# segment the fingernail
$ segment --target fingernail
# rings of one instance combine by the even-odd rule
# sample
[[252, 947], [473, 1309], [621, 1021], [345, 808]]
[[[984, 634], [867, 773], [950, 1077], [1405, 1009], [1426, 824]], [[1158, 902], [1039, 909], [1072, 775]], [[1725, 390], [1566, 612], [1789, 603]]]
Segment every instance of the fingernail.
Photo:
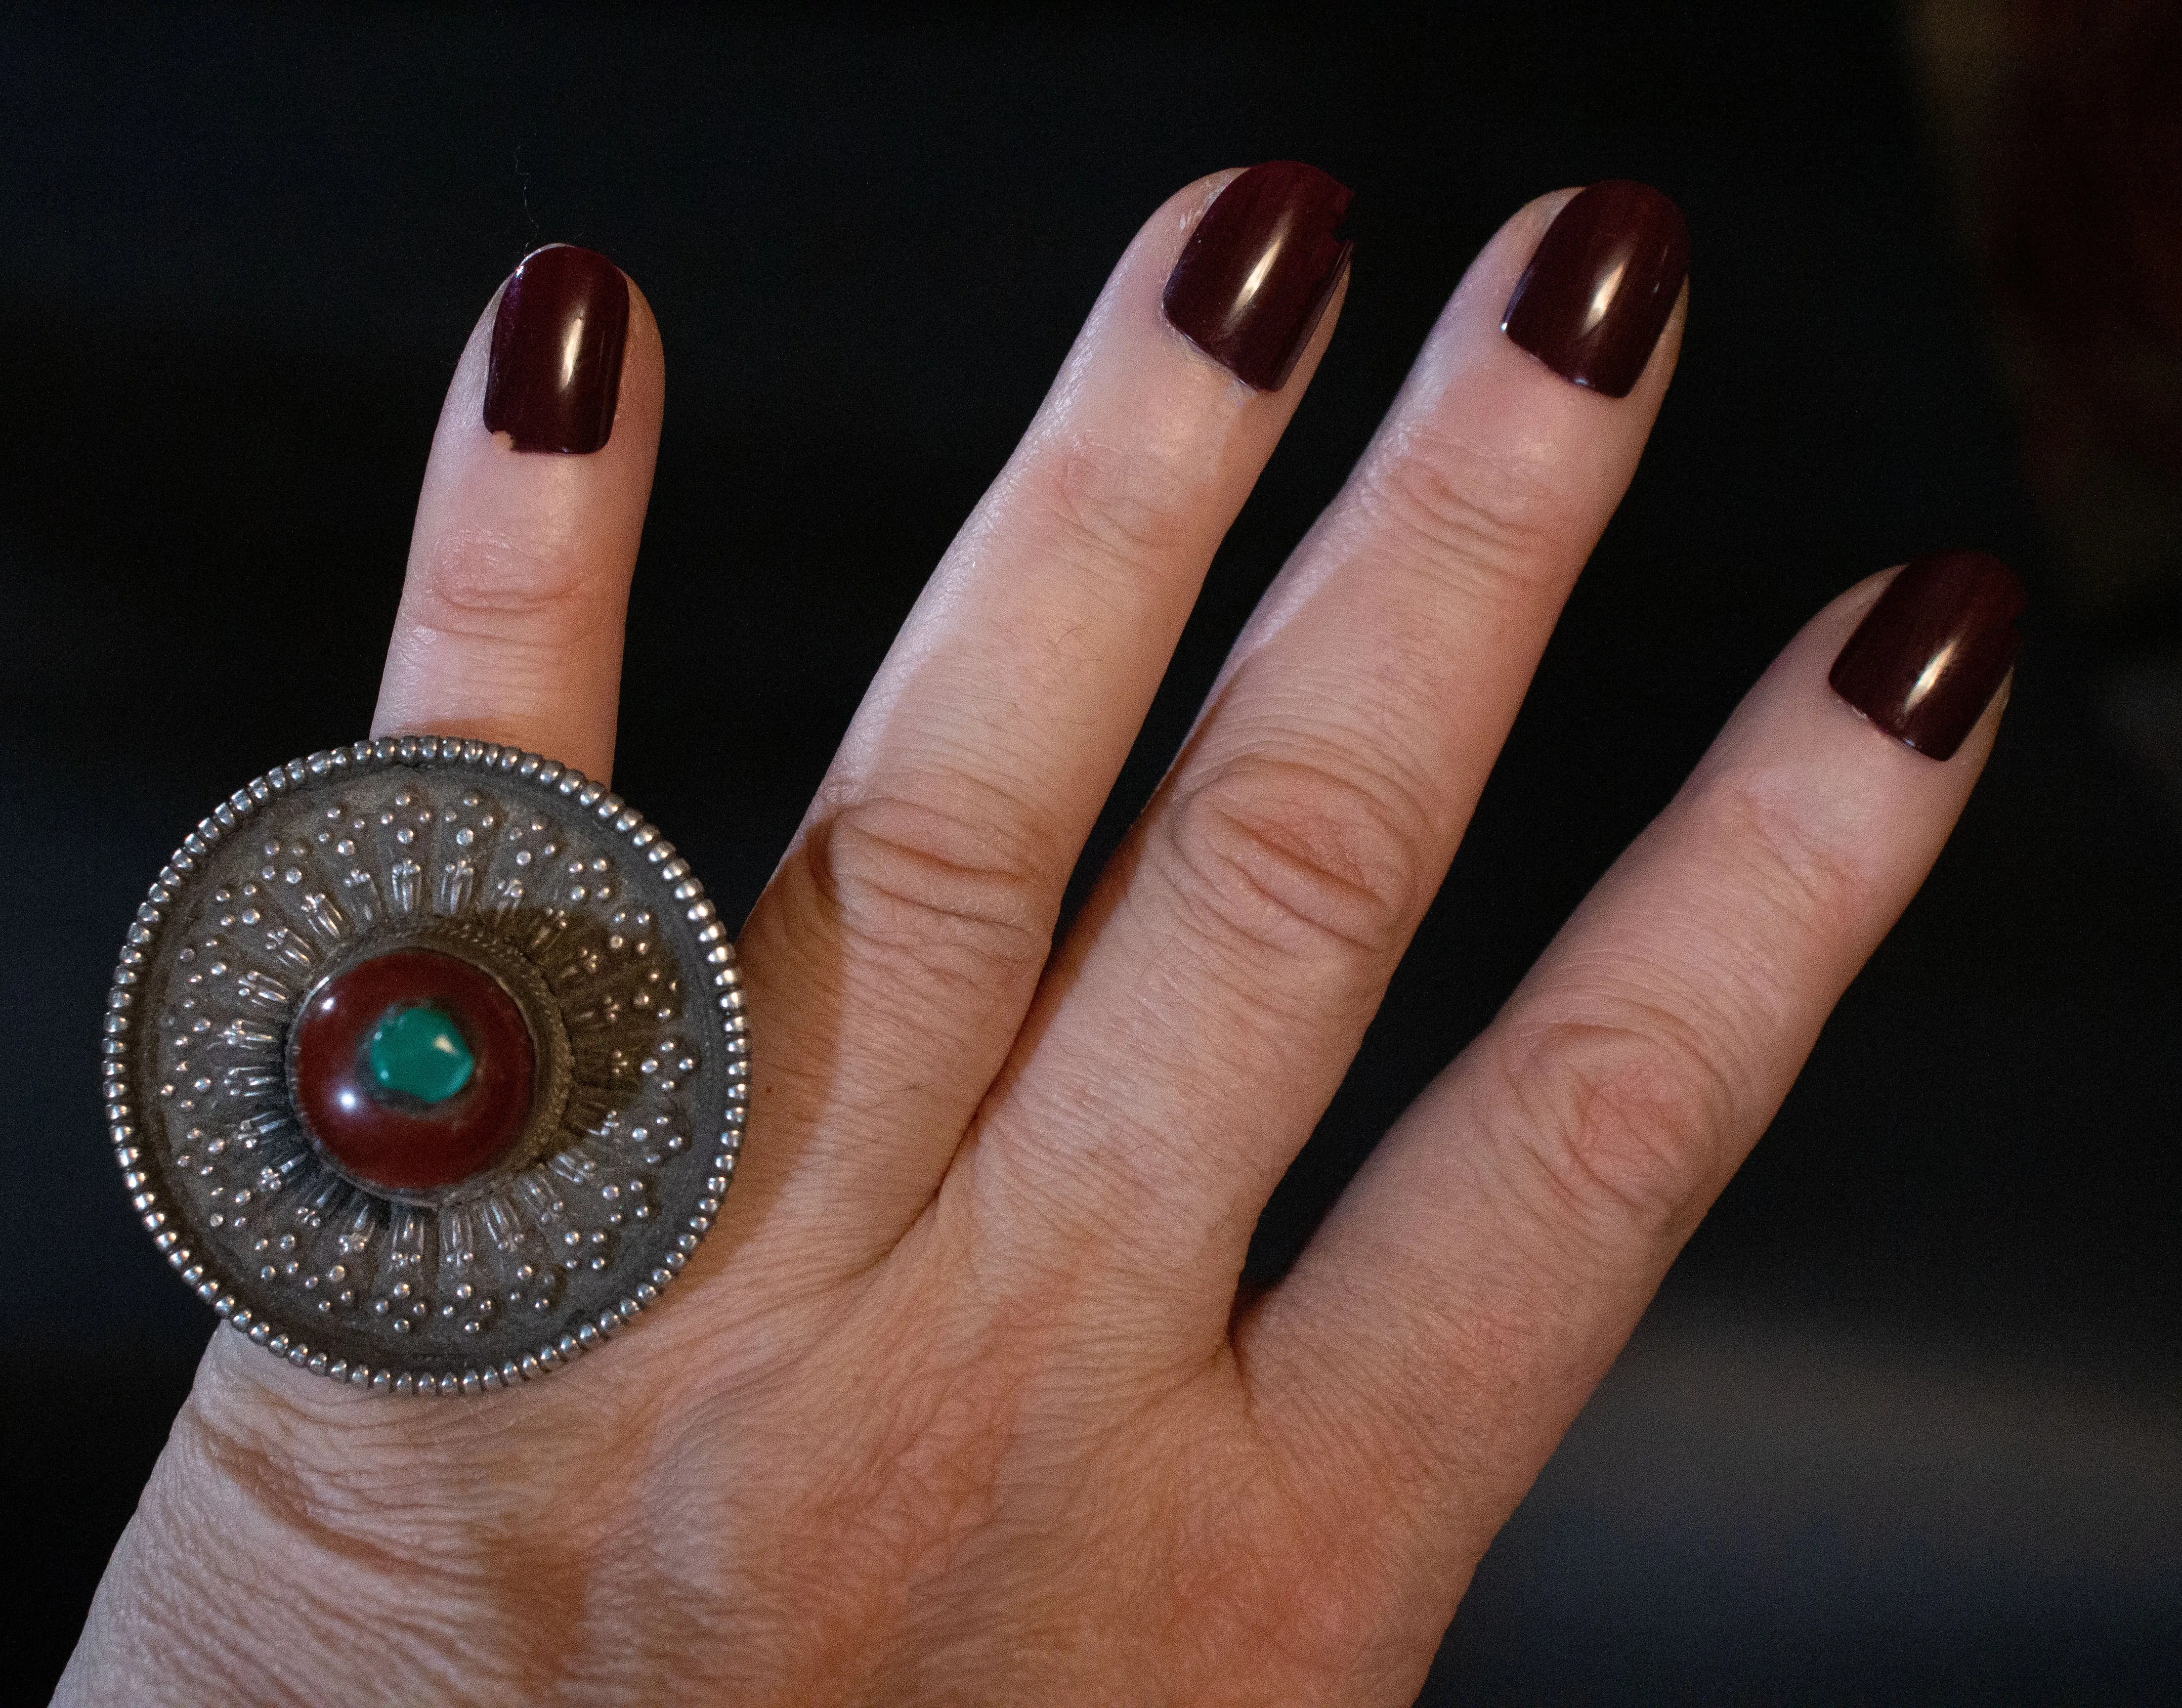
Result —
[[1244, 382], [1261, 391], [1277, 391], [1285, 385], [1348, 266], [1354, 246], [1333, 236], [1354, 193], [1331, 176], [1305, 164], [1285, 161], [1259, 164], [1231, 180], [1202, 215], [1170, 275], [1162, 301], [1170, 324]]
[[1912, 561], [1891, 582], [1844, 646], [1830, 674], [1830, 685], [1849, 705], [1905, 745], [1940, 762], [1954, 755], [2007, 677], [2020, 644], [2014, 624], [2027, 605], [2023, 586], [2003, 563], [1985, 553], [1955, 550]]
[[1543, 236], [1508, 303], [1502, 328], [1509, 338], [1569, 380], [1615, 398], [1625, 396], [1639, 380], [1676, 301], [1688, 272], [1688, 236], [1683, 217], [1671, 199], [1648, 186], [1624, 180], [1592, 184], [1563, 207]]
[[517, 451], [587, 453], [601, 448], [610, 438], [616, 411], [629, 318], [629, 288], [623, 273], [602, 256], [576, 246], [557, 245], [536, 250], [518, 267], [503, 290], [495, 322], [483, 413], [487, 430], [509, 433]]

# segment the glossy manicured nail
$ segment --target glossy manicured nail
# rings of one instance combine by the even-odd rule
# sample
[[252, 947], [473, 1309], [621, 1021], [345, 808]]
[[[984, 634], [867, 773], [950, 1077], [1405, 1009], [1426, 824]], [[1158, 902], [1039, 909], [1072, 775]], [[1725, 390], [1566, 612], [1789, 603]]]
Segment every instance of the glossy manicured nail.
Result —
[[1509, 337], [1570, 381], [1615, 398], [1625, 396], [1637, 382], [1674, 308], [1688, 271], [1687, 227], [1674, 202], [1648, 185], [1611, 180], [1589, 186], [1565, 205], [1548, 229], [1509, 302], [1502, 327]]
[[610, 438], [615, 416], [629, 318], [629, 287], [623, 274], [602, 256], [574, 246], [557, 245], [535, 251], [515, 270], [502, 291], [494, 327], [483, 413], [487, 430], [508, 432], [517, 451], [586, 453], [600, 449]]
[[1228, 183], [1203, 214], [1171, 274], [1163, 297], [1164, 313], [1177, 329], [1246, 383], [1262, 391], [1277, 391], [1286, 383], [1348, 266], [1354, 246], [1333, 236], [1354, 192], [1318, 169], [1296, 162], [1271, 162], [1252, 168]]
[[1953, 756], [2007, 677], [2019, 646], [2014, 622], [2025, 608], [2025, 594], [2015, 575], [1997, 559], [1978, 552], [1959, 551], [1928, 555], [1908, 564], [1887, 587], [1843, 648], [1830, 672], [1830, 685], [1850, 706], [1911, 748], [1941, 762]]

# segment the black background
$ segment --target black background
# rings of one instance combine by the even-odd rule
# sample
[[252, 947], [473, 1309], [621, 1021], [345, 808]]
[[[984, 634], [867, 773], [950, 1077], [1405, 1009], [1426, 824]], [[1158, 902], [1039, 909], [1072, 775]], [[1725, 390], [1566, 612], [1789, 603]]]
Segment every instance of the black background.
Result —
[[[1392, 1113], [1482, 1023], [1587, 885], [1665, 799], [1738, 696], [1809, 613], [1858, 576], [1929, 547], [1974, 544], [2046, 575], [1968, 274], [1952, 250], [1890, 7], [1830, 3], [1449, 8], [1414, 29], [1342, 14], [856, 14], [292, 6], [173, 12], [14, 5], [0, 14], [1, 1034], [11, 1087], [0, 1151], [0, 1339], [19, 1585], [6, 1666], [27, 1696], [48, 1689], [211, 1324], [132, 1224], [96, 1115], [94, 1037], [112, 956], [145, 883], [208, 804], [269, 765], [365, 731], [439, 392], [500, 276], [541, 240], [601, 247], [644, 285], [667, 341], [667, 424], [631, 618], [617, 787], [667, 828], [733, 912], [748, 907], [919, 582], [1027, 419], [1112, 259], [1152, 207], [1199, 173], [1272, 157], [1310, 159], [1354, 186], [1355, 279], [1329, 359], [1218, 563], [1090, 861], [1142, 801], [1250, 603], [1359, 452], [1445, 294], [1493, 227], [1535, 193], [1607, 175], [1646, 178], [1679, 200], [1693, 230], [1692, 312], [1682, 368], [1633, 490], [1575, 596], [1456, 866], [1342, 1095], [1266, 1215], [1253, 1267], [1277, 1274]], [[2047, 604], [2033, 611], [2014, 702], [1990, 774], [1928, 888], [1844, 1003], [1775, 1127], [1692, 1245], [1634, 1347], [1483, 1567], [1427, 1689], [1426, 1701], [2150, 1697], [2182, 1619], [2182, 1240], [2173, 1100], [2182, 1048], [2176, 836], [2102, 738], [2086, 688], [2096, 655]]]

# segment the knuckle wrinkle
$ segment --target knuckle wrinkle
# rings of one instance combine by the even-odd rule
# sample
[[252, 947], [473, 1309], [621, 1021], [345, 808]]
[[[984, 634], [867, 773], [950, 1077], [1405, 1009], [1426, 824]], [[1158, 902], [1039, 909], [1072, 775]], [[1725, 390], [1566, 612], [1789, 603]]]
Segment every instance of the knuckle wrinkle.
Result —
[[1559, 585], [1576, 554], [1563, 494], [1521, 463], [1456, 439], [1413, 435], [1378, 461], [1365, 485], [1365, 502], [1401, 547], [1416, 557], [1496, 590], [1519, 591]]
[[580, 565], [499, 535], [468, 531], [447, 536], [432, 547], [413, 585], [421, 607], [415, 613], [428, 625], [443, 631], [498, 638], [578, 615], [584, 606], [592, 582]]
[[857, 946], [883, 959], [908, 958], [927, 969], [979, 986], [1035, 975], [1049, 957], [1051, 938], [1051, 886], [1041, 860], [1024, 839], [947, 811], [893, 798], [867, 798], [847, 804], [814, 829], [807, 846], [814, 878], [845, 934]]
[[1073, 445], [1055, 450], [1044, 484], [1046, 507], [1076, 549], [1070, 556], [1094, 564], [1156, 565], [1182, 553], [1194, 542], [1202, 496], [1196, 482], [1158, 453], [1126, 451], [1104, 445]]
[[1287, 956], [1321, 952], [1329, 946], [1366, 963], [1380, 963], [1397, 955], [1412, 923], [1421, 886], [1425, 820], [1421, 808], [1393, 790], [1307, 761], [1253, 756], [1226, 762], [1180, 793], [1169, 816], [1166, 840], [1178, 888], [1225, 937], [1254, 951]]
[[1529, 1142], [1548, 1181], [1581, 1211], [1657, 1237], [1680, 1228], [1735, 1139], [1738, 1113], [1733, 1084], [1715, 1049], [1689, 1022], [1664, 1007], [1642, 1005], [1609, 1020], [1556, 1019], [1525, 1035], [1504, 1068], [1515, 1106], [1524, 1112]]

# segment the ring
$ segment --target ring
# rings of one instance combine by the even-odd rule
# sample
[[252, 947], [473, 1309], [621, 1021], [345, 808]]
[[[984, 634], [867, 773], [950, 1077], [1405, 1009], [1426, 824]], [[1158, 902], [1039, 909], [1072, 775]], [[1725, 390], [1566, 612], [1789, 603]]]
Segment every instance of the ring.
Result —
[[446, 1395], [511, 1386], [557, 1369], [627, 1325], [682, 1270], [717, 1216], [739, 1151], [747, 1098], [748, 1051], [740, 979], [727, 928], [672, 845], [605, 786], [538, 755], [473, 740], [385, 737], [291, 762], [239, 790], [197, 826], [158, 876], [123, 947], [108, 1002], [102, 1068], [109, 1132], [136, 1212], [184, 1281], [247, 1338], [302, 1367], [375, 1391]]

